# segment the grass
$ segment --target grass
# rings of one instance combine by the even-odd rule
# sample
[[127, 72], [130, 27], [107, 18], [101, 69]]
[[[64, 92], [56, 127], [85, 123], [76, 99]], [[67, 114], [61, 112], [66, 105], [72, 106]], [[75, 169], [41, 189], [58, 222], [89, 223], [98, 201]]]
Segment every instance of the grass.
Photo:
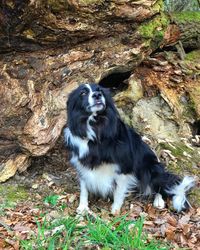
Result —
[[44, 202], [49, 204], [53, 206], [56, 206], [58, 202], [59, 198], [59, 195], [51, 195], [47, 196], [44, 200]]
[[171, 248], [167, 245], [155, 240], [153, 241], [148, 239], [148, 235], [143, 232], [143, 225], [144, 219], [140, 218], [135, 221], [128, 220], [126, 216], [123, 216], [111, 219], [111, 221], [105, 221], [98, 217], [96, 218], [89, 216], [87, 216], [84, 221], [80, 222], [78, 218], [71, 217], [60, 219], [55, 221], [47, 222], [44, 216], [42, 224], [37, 221], [37, 235], [33, 235], [27, 240], [20, 241], [20, 249], [29, 250], [35, 249], [42, 250], [53, 250], [60, 249], [64, 250], [73, 249], [101, 249], [105, 250], [116, 249], [120, 249], [155, 250], [166, 250]]

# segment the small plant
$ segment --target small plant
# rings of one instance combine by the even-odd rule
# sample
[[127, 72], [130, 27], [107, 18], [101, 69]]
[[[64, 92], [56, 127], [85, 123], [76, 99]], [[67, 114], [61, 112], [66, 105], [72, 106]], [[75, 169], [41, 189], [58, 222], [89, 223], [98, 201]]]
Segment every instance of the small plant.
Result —
[[58, 202], [59, 198], [59, 195], [49, 195], [51, 196], [47, 196], [44, 200], [44, 202], [49, 204], [53, 206], [56, 206]]

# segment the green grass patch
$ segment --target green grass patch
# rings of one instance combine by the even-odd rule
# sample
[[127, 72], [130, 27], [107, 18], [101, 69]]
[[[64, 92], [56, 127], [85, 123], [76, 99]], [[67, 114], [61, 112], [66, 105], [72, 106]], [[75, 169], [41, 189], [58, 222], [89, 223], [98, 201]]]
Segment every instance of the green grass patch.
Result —
[[44, 202], [53, 206], [56, 206], [58, 202], [59, 198], [59, 195], [51, 195], [47, 196], [44, 200]]
[[20, 249], [29, 250], [35, 249], [42, 250], [46, 249], [51, 250], [61, 249], [65, 250], [70, 249], [97, 249], [96, 247], [103, 249], [124, 249], [153, 250], [167, 250], [171, 247], [156, 240], [149, 240], [148, 235], [144, 232], [143, 227], [144, 218], [140, 218], [136, 221], [128, 220], [126, 216], [114, 218], [109, 221], [106, 221], [98, 217], [96, 218], [89, 216], [85, 220], [80, 222], [77, 218], [71, 217], [49, 222], [46, 221], [45, 216], [42, 223], [37, 222], [38, 231], [37, 235], [32, 235], [29, 240], [24, 240], [20, 242]]

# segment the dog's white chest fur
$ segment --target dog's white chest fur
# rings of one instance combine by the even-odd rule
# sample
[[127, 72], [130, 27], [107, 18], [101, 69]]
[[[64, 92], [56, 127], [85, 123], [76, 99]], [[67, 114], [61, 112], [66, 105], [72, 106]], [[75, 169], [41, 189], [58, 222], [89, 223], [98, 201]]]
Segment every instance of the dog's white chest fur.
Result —
[[109, 194], [113, 194], [114, 189], [118, 179], [119, 175], [118, 173], [119, 169], [118, 165], [114, 164], [107, 164], [105, 163], [92, 170], [82, 165], [76, 156], [72, 157], [71, 162], [76, 168], [78, 172], [81, 179], [85, 181], [88, 191], [95, 194], [99, 194], [103, 197], [105, 197], [109, 195]]
[[89, 139], [83, 139], [77, 136], [74, 136], [71, 132], [69, 128], [65, 128], [64, 131], [65, 141], [66, 139], [67, 144], [71, 143], [74, 146], [78, 148], [79, 153], [79, 157], [81, 158], [89, 153], [88, 140]]

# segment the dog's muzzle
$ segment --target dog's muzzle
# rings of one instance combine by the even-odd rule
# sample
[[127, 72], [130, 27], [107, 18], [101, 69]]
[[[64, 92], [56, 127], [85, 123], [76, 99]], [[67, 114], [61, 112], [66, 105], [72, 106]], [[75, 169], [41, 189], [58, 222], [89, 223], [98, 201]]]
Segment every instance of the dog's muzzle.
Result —
[[101, 111], [105, 109], [105, 99], [101, 92], [100, 91], [96, 91], [94, 92], [93, 92], [89, 101], [88, 111], [89, 110], [91, 112]]

